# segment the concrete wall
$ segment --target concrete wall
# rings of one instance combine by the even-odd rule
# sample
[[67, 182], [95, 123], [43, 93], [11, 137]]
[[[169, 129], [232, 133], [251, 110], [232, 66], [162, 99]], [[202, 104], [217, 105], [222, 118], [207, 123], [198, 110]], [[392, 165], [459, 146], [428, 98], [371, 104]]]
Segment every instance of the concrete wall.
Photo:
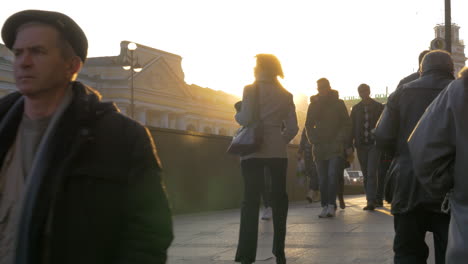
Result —
[[[170, 202], [174, 213], [186, 213], [234, 208], [240, 207], [243, 193], [243, 183], [240, 170], [240, 162], [237, 156], [229, 155], [225, 153], [232, 137], [225, 136], [209, 135], [201, 133], [159, 128], [150, 128], [163, 166], [165, 183]], [[289, 161], [288, 170], [287, 189], [290, 201], [304, 200], [306, 192], [306, 186], [301, 185], [296, 178], [296, 161], [297, 145], [289, 145], [288, 149]], [[352, 189], [348, 187], [346, 192], [361, 192], [362, 187]]]

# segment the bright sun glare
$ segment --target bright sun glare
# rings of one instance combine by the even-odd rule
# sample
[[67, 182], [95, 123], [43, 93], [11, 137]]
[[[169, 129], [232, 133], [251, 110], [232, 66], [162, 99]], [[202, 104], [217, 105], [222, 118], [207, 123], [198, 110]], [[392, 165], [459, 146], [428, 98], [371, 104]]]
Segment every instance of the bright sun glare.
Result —
[[[120, 1], [109, 2], [84, 0], [78, 5], [71, 6], [65, 2], [56, 0], [43, 0], [39, 2], [19, 1], [3, 6], [0, 12], [0, 25], [10, 15], [17, 11], [25, 9], [45, 9], [63, 12], [71, 16], [81, 25], [89, 38], [89, 56], [114, 56], [118, 54], [120, 41], [128, 40], [183, 56], [182, 65], [187, 83], [235, 94], [241, 96], [243, 87], [253, 81], [254, 56], [259, 53], [273, 53], [280, 59], [286, 77], [281, 82], [292, 93], [310, 95], [316, 93], [316, 80], [322, 77], [328, 78], [333, 88], [339, 91], [341, 96], [357, 96], [356, 87], [362, 83], [370, 84], [373, 95], [393, 91], [399, 80], [417, 69], [417, 55], [426, 48], [434, 37], [434, 25], [444, 22], [444, 2], [440, 0], [398, 0], [390, 1], [358, 0], [354, 1], [344, 0], [315, 1], [305, 0], [290, 1], [282, 0], [239, 0], [235, 1], [201, 0], [148, 1], [136, 0], [131, 3]], [[466, 39], [468, 26], [468, 0], [452, 0], [452, 21], [460, 26], [460, 39]]]

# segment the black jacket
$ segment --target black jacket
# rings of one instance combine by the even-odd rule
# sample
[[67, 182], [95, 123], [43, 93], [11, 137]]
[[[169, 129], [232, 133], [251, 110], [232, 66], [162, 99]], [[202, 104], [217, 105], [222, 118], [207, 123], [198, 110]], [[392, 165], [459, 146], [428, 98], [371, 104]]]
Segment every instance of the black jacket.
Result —
[[455, 264], [467, 263], [468, 255], [468, 194], [467, 190], [468, 180], [467, 174], [468, 168], [468, 124], [466, 120], [468, 112], [468, 77], [451, 83], [428, 108], [415, 129], [409, 141], [409, 146], [413, 161], [413, 166], [420, 182], [435, 196], [443, 197], [452, 189], [451, 195], [448, 195], [451, 215], [449, 233], [449, 239], [446, 256], [446, 263]]
[[[361, 101], [353, 107], [351, 112], [352, 130], [352, 141], [355, 147], [359, 147], [365, 144], [363, 141], [364, 135], [364, 103]], [[384, 105], [372, 99], [368, 106], [369, 118], [369, 126], [370, 130], [373, 130], [383, 110]], [[373, 137], [371, 133], [371, 140], [366, 145], [374, 144]]]
[[309, 141], [313, 146], [313, 152], [315, 160], [328, 160], [334, 157], [345, 157], [343, 155], [345, 148], [349, 146], [349, 136], [351, 129], [351, 122], [344, 101], [339, 99], [338, 92], [335, 90], [331, 90], [330, 94], [326, 96], [315, 95], [310, 98], [310, 103], [308, 109], [305, 127]]
[[[47, 258], [44, 262], [52, 264], [158, 263], [166, 263], [166, 252], [173, 238], [171, 215], [161, 177], [161, 169], [153, 141], [147, 129], [136, 122], [120, 114], [113, 104], [100, 102], [99, 95], [90, 88], [76, 82], [73, 85], [73, 99], [59, 121], [51, 146], [51, 151], [42, 180], [38, 196], [34, 203], [31, 230], [28, 239], [30, 259], [24, 263], [40, 263], [40, 259]], [[13, 142], [23, 112], [17, 112], [14, 117], [0, 133], [0, 160], [3, 164], [6, 153]], [[20, 97], [20, 93], [14, 93], [0, 99], [0, 123], [13, 104]], [[51, 232], [45, 236], [45, 221], [52, 221]]]
[[414, 175], [412, 162], [409, 151], [407, 142], [408, 138], [425, 110], [429, 105], [437, 96], [453, 79], [453, 75], [447, 72], [435, 71], [425, 73], [418, 79], [404, 85], [391, 94], [375, 130], [376, 142], [377, 147], [390, 152], [394, 153], [394, 160], [390, 169], [391, 173], [393, 190], [392, 209], [392, 214], [405, 213], [419, 207], [432, 211], [439, 212], [442, 200], [437, 197], [433, 197], [427, 192], [422, 187]]

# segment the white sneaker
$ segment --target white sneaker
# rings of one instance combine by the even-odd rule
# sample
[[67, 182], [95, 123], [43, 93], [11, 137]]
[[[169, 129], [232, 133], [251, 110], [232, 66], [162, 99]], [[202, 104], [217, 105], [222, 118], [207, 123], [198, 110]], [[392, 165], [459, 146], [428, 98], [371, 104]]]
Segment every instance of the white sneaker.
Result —
[[335, 214], [336, 209], [335, 205], [331, 204], [329, 206], [328, 204], [328, 209], [326, 213], [326, 216], [329, 217], [335, 217], [336, 213]]
[[268, 207], [264, 209], [261, 217], [262, 220], [270, 220], [272, 217], [272, 208], [270, 207]]
[[329, 216], [327, 216], [328, 208], [329, 207], [325, 206], [322, 208], [322, 210], [318, 217], [321, 218], [325, 218]]

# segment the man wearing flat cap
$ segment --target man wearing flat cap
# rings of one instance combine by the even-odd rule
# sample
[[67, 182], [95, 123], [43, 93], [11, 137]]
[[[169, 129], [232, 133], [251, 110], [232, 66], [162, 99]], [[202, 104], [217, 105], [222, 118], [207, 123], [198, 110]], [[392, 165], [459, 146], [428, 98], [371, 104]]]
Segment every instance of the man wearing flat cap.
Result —
[[154, 144], [146, 128], [121, 114], [113, 103], [103, 103], [99, 94], [93, 89], [74, 80], [87, 57], [87, 39], [80, 27], [69, 17], [61, 13], [37, 10], [26, 10], [12, 15], [6, 20], [1, 32], [4, 43], [14, 54], [14, 75], [18, 91], [0, 99], [0, 264], [45, 264], [166, 263], [167, 250], [173, 238], [171, 215], [161, 177], [161, 168]]
[[445, 196], [435, 196], [430, 194], [417, 179], [413, 167], [413, 161], [410, 154], [407, 140], [428, 106], [453, 80], [454, 65], [451, 56], [447, 51], [435, 50], [424, 55], [420, 68], [422, 77], [411, 82], [405, 84], [394, 92], [390, 96], [375, 130], [376, 146], [381, 149], [390, 153], [394, 153], [394, 158], [389, 172], [394, 180], [391, 207], [391, 211], [394, 216], [394, 224], [395, 236], [393, 246], [394, 254], [394, 263], [426, 263], [429, 253], [429, 249], [425, 242], [426, 232], [432, 232], [434, 237], [435, 264], [445, 263], [445, 256], [448, 238], [448, 227], [450, 219], [449, 215], [441, 211], [441, 206]]

